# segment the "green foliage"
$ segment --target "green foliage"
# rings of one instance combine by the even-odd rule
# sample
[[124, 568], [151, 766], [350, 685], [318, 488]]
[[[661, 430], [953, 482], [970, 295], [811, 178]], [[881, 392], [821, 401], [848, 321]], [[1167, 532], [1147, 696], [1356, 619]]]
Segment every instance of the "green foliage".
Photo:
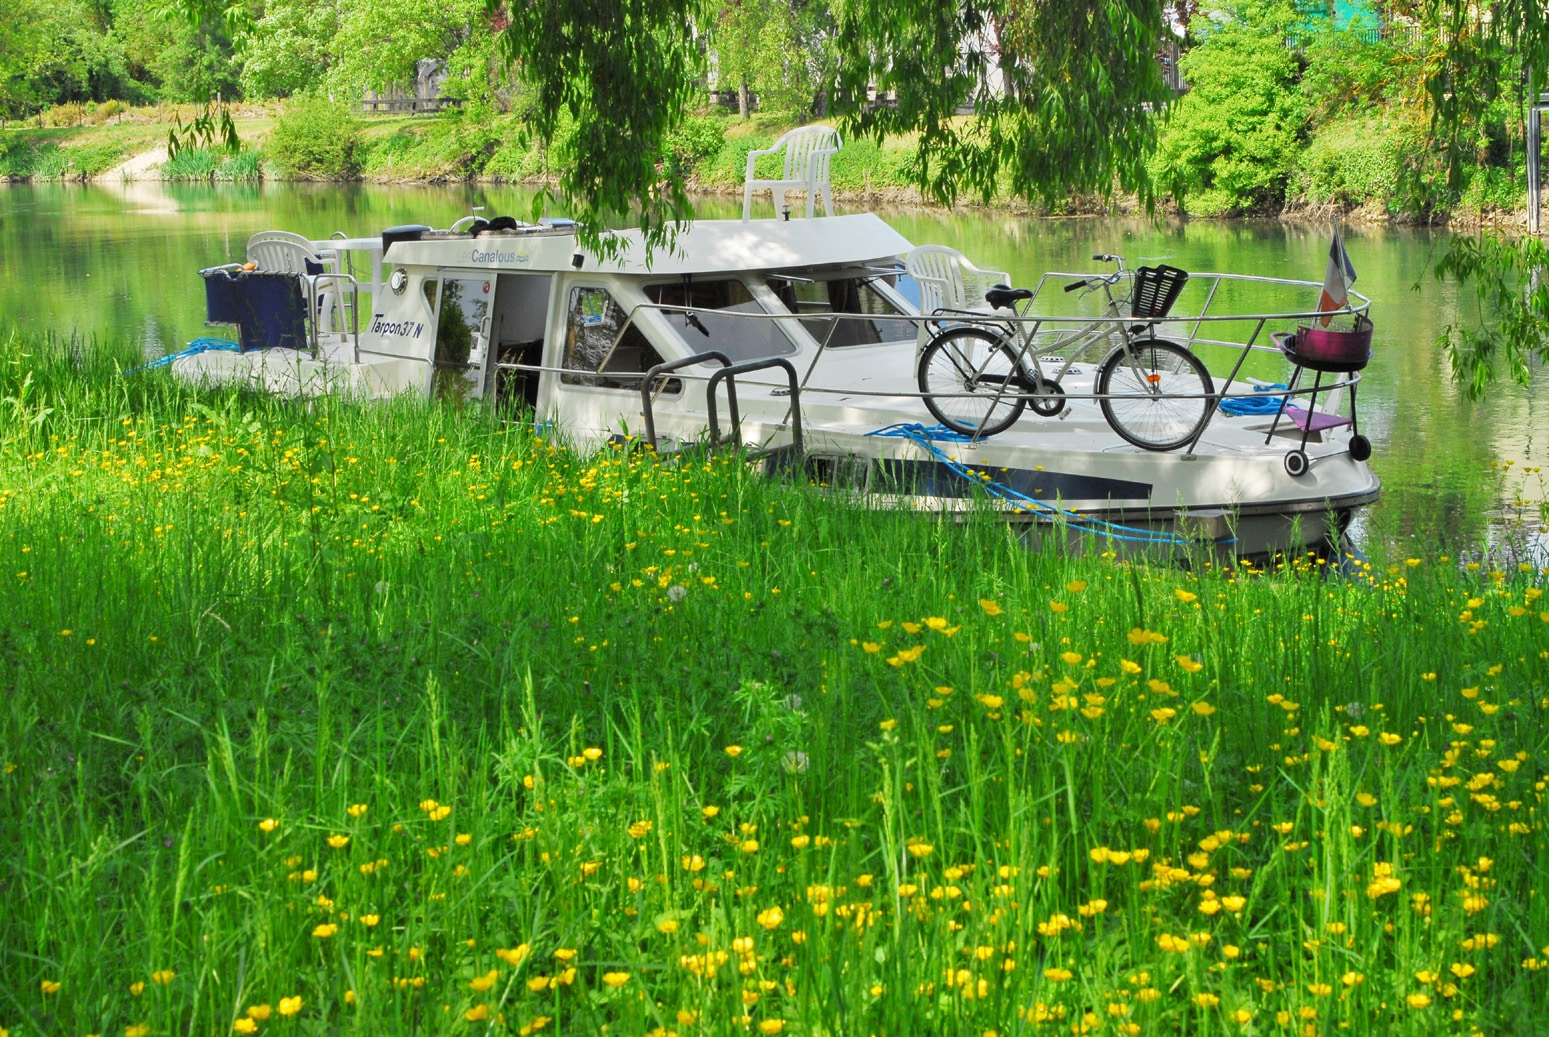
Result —
[[1424, 144], [1380, 117], [1352, 116], [1324, 124], [1300, 155], [1297, 167], [1298, 188], [1303, 197], [1314, 203], [1357, 207], [1370, 204], [1387, 207], [1398, 196], [1401, 174], [1410, 154]]
[[37, 149], [31, 141], [19, 134], [8, 131], [0, 131], [0, 178], [15, 179], [25, 179], [30, 177], [37, 163]]
[[241, 80], [244, 92], [252, 97], [286, 97], [321, 87], [330, 67], [330, 48], [338, 29], [338, 5], [313, 3], [308, 0], [268, 0], [252, 31], [245, 37], [241, 57]]
[[1423, 55], [1420, 38], [1384, 39], [1353, 30], [1325, 30], [1312, 35], [1304, 51], [1306, 66], [1299, 86], [1308, 103], [1309, 114], [1317, 123], [1350, 114], [1369, 114], [1373, 106], [1416, 105], [1422, 99]]
[[94, 177], [120, 164], [128, 156], [121, 145], [113, 143], [100, 144], [68, 148], [66, 152], [69, 160], [69, 170], [72, 175], [83, 177]]
[[1433, 269], [1437, 279], [1455, 278], [1461, 288], [1474, 291], [1475, 313], [1473, 320], [1447, 324], [1438, 339], [1438, 346], [1448, 353], [1454, 378], [1473, 399], [1482, 396], [1503, 371], [1514, 381], [1525, 386], [1529, 378], [1529, 359], [1549, 364], [1549, 249], [1540, 238], [1526, 236], [1512, 240], [1494, 232], [1476, 236], [1457, 235], [1451, 238], [1446, 252]]
[[[840, 8], [836, 50], [839, 56], [835, 105], [848, 138], [918, 134], [911, 178], [926, 194], [948, 203], [964, 192], [989, 200], [1004, 184], [1012, 193], [1056, 203], [1074, 191], [1110, 196], [1116, 185], [1149, 200], [1152, 186], [1144, 160], [1155, 143], [1154, 116], [1168, 96], [1154, 53], [1163, 19], [1161, 3], [1151, 0], [1026, 3], [1009, 0], [959, 6], [932, 0], [857, 0]], [[897, 107], [867, 108], [867, 91], [870, 86], [897, 93]], [[953, 117], [966, 99], [975, 105], [979, 118], [964, 124]], [[1005, 92], [994, 91], [988, 74], [997, 55]], [[986, 30], [993, 23], [999, 35], [997, 54], [990, 53]]]
[[667, 176], [685, 180], [698, 174], [721, 150], [725, 144], [725, 125], [723, 120], [715, 116], [696, 116], [687, 119], [665, 138], [665, 171]]
[[266, 153], [279, 173], [289, 179], [344, 180], [356, 178], [360, 170], [358, 154], [359, 126], [346, 105], [330, 101], [320, 96], [308, 96], [294, 100], [277, 122], [266, 143]]
[[345, 0], [338, 7], [338, 29], [325, 46], [331, 62], [327, 78], [337, 97], [356, 97], [362, 89], [380, 90], [415, 83], [418, 61], [428, 58], [447, 58], [462, 44], [479, 34], [489, 35], [481, 0]]
[[[652, 248], [670, 244], [676, 227], [692, 216], [692, 207], [681, 181], [661, 176], [660, 163], [668, 136], [682, 124], [701, 78], [702, 56], [689, 31], [703, 9], [697, 0], [542, 0], [509, 8], [510, 22], [500, 35], [505, 56], [533, 86], [530, 113], [532, 134], [553, 150], [561, 195], [578, 208], [587, 245], [606, 253], [616, 239], [599, 236], [606, 221], [632, 215]], [[574, 132], [563, 140], [558, 135], [567, 118]]]
[[256, 181], [262, 179], [261, 156], [250, 148], [233, 153], [221, 148], [184, 147], [162, 164], [161, 172], [165, 179], [179, 181], [220, 181], [233, 182]]
[[711, 34], [710, 44], [715, 56], [715, 69], [719, 88], [739, 90], [739, 95], [758, 94], [758, 109], [765, 114], [787, 113], [811, 103], [811, 91], [804, 66], [797, 51], [795, 17], [787, 0], [732, 0], [721, 6]]
[[1280, 5], [1246, 10], [1243, 20], [1233, 19], [1216, 26], [1200, 45], [1185, 55], [1179, 65], [1191, 89], [1173, 106], [1151, 165], [1153, 176], [1170, 190], [1182, 209], [1200, 215], [1230, 215], [1270, 210], [1282, 203], [1297, 156], [1306, 120], [1306, 104], [1297, 88], [1300, 63], [1283, 42], [1293, 9]]

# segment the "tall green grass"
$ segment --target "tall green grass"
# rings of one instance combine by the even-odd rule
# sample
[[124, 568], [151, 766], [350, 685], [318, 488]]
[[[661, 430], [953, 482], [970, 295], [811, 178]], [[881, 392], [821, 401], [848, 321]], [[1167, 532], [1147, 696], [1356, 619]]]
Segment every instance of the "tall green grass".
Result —
[[183, 388], [159, 373], [122, 378], [132, 353], [11, 335], [0, 352], [0, 689], [0, 1025], [12, 1034], [543, 1032], [643, 1034], [1540, 1032], [1549, 995], [1549, 912], [1542, 885], [1549, 619], [1541, 572], [1471, 570], [1435, 553], [1337, 580], [1303, 559], [1272, 571], [1139, 565], [1104, 554], [1031, 553], [1004, 524], [864, 510], [810, 487], [762, 478], [731, 458], [661, 460], [620, 450], [587, 457], [480, 411], [417, 403], [292, 402]]

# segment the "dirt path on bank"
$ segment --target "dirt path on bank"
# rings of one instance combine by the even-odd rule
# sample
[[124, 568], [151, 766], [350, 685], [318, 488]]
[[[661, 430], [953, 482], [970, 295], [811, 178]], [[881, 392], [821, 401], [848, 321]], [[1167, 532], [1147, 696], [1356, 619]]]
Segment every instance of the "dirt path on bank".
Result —
[[106, 182], [161, 180], [161, 167], [168, 159], [167, 147], [163, 145], [137, 155], [94, 178], [99, 181]]

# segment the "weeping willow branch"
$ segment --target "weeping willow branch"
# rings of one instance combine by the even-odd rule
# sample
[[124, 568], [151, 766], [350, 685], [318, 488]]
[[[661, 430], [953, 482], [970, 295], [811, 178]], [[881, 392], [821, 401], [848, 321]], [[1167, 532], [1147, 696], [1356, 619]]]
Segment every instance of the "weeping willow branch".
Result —
[[[1157, 120], [1170, 96], [1156, 54], [1165, 30], [1160, 0], [962, 0], [845, 0], [837, 5], [840, 66], [835, 102], [850, 133], [875, 137], [915, 134], [918, 140], [910, 171], [920, 189], [946, 204], [967, 193], [985, 200], [1005, 192], [1056, 204], [1079, 192], [1111, 197], [1115, 188], [1135, 193], [1148, 203], [1153, 196], [1146, 161], [1155, 144]], [[897, 93], [897, 107], [867, 107], [869, 86]]]
[[704, 18], [700, 0], [511, 0], [490, 0], [490, 13], [510, 19], [499, 40], [504, 53], [521, 78], [535, 89], [529, 132], [555, 150], [561, 172], [559, 193], [576, 207], [584, 243], [603, 254], [615, 250], [617, 239], [602, 233], [609, 223], [632, 218], [642, 230], [649, 249], [672, 245], [677, 227], [693, 215], [682, 180], [665, 174], [661, 160], [667, 136], [679, 127], [695, 99], [704, 64], [692, 28]]
[[1454, 378], [1471, 399], [1482, 397], [1502, 367], [1517, 384], [1528, 384], [1530, 358], [1549, 361], [1549, 250], [1539, 238], [1525, 237], [1512, 240], [1493, 232], [1476, 237], [1456, 236], [1434, 270], [1439, 279], [1454, 277], [1463, 288], [1472, 288], [1480, 310], [1474, 322], [1447, 324], [1438, 336], [1437, 345], [1447, 353]]

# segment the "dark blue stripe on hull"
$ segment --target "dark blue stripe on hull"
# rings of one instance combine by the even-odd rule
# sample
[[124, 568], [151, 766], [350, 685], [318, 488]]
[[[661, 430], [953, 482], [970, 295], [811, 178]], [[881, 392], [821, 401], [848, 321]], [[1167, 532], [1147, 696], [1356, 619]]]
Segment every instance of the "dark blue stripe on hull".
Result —
[[[1022, 495], [1049, 502], [1087, 500], [1149, 502], [1152, 484], [1076, 474], [1024, 469], [1004, 469], [993, 466], [971, 465], [968, 469], [976, 475], [996, 482]], [[943, 462], [884, 459], [879, 461], [873, 484], [873, 490], [950, 498], [966, 497], [972, 493], [972, 485]]]

